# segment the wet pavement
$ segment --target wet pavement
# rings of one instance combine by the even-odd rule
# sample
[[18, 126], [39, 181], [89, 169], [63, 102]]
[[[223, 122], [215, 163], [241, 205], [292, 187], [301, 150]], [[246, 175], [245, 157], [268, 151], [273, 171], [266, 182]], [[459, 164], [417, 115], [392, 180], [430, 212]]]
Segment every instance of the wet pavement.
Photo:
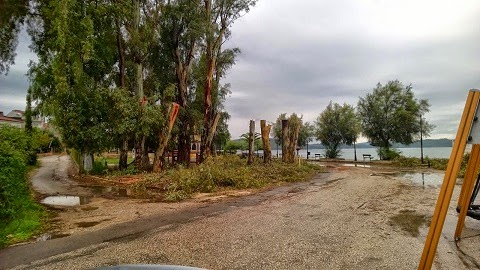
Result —
[[422, 186], [439, 187], [442, 185], [444, 178], [444, 173], [442, 172], [403, 172], [401, 173], [397, 173], [398, 177], [402, 178], [411, 183]]

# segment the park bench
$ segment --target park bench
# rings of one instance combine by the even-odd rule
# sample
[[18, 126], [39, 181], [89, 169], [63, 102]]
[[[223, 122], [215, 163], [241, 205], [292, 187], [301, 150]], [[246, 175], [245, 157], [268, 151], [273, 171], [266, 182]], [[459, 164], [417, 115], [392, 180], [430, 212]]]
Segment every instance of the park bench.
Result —
[[318, 156], [319, 161], [321, 157], [321, 154], [316, 153], [314, 158], [315, 160]]
[[363, 159], [364, 163], [367, 158], [371, 163], [371, 160], [374, 158], [370, 155], [372, 154], [363, 154]]

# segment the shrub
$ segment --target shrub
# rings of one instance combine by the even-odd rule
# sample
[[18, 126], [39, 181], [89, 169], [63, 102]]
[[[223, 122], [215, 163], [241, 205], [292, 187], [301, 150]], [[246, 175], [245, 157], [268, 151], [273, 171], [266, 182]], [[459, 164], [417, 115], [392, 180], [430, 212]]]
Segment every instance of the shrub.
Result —
[[394, 160], [399, 157], [401, 153], [397, 150], [392, 148], [379, 147], [377, 150], [378, 155], [381, 160]]
[[[35, 204], [31, 196], [27, 176], [28, 164], [36, 163], [36, 152], [32, 150], [31, 146], [33, 145], [32, 139], [21, 129], [5, 125], [0, 127], [0, 248], [12, 241], [28, 238], [40, 225], [40, 218], [42, 211], [41, 207]], [[7, 238], [8, 235], [13, 236], [13, 238]]]
[[95, 160], [92, 165], [92, 169], [89, 173], [93, 175], [104, 175], [108, 172], [108, 168], [107, 163], [105, 159], [101, 159], [99, 160]]
[[261, 187], [273, 182], [282, 181], [287, 182], [302, 181], [307, 179], [317, 172], [321, 170], [319, 166], [305, 163], [300, 166], [297, 164], [287, 164], [277, 161], [267, 165], [257, 160], [251, 166], [247, 166], [245, 160], [235, 155], [230, 156], [221, 156], [209, 159], [205, 162], [197, 166], [191, 168], [179, 167], [171, 169], [163, 173], [148, 176], [144, 182], [137, 185], [144, 186], [153, 185], [162, 186], [166, 192], [165, 199], [171, 201], [178, 201], [190, 197], [192, 194], [200, 192], [212, 192], [222, 189], [241, 189]]
[[418, 158], [412, 157], [408, 157], [400, 156], [394, 159], [394, 164], [398, 166], [405, 167], [413, 167], [420, 166], [421, 164], [421, 160]]

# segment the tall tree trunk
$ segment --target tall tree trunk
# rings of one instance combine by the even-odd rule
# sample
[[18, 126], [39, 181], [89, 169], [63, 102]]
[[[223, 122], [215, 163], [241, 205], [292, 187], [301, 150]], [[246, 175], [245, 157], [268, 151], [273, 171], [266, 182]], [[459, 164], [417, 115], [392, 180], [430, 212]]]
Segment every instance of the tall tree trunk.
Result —
[[81, 162], [80, 166], [81, 166], [80, 172], [83, 173], [88, 173], [92, 170], [93, 166], [94, 159], [93, 154], [89, 153], [81, 153]]
[[293, 126], [289, 127], [293, 130], [293, 134], [291, 133], [289, 134], [289, 138], [290, 142], [289, 143], [289, 147], [288, 151], [289, 153], [288, 158], [289, 158], [288, 162], [290, 163], [294, 163], [295, 161], [295, 152], [298, 142], [298, 138], [300, 127], [300, 123], [296, 122], [292, 124], [290, 123]]
[[[117, 30], [117, 49], [119, 61], [119, 83], [120, 91], [125, 91], [125, 56], [123, 46], [123, 40], [120, 27], [120, 24], [117, 18], [116, 22]], [[128, 166], [128, 137], [125, 133], [120, 146], [119, 163], [119, 170], [125, 170]]]
[[212, 125], [208, 131], [209, 132], [207, 136], [207, 138], [205, 144], [206, 150], [205, 148], [206, 157], [208, 157], [212, 155], [212, 144], [216, 129], [217, 126], [221, 116], [220, 113], [216, 113]]
[[123, 170], [127, 168], [128, 166], [128, 138], [126, 137], [124, 137], [122, 141], [120, 149], [119, 162], [119, 170]]
[[255, 126], [255, 122], [254, 120], [250, 120], [249, 130], [248, 143], [248, 157], [247, 164], [249, 165], [253, 164], [254, 156], [254, 142]]
[[191, 139], [190, 135], [191, 131], [190, 121], [186, 115], [181, 115], [181, 117], [179, 117], [179, 120], [181, 128], [178, 137], [178, 151], [177, 162], [187, 167], [190, 166]]
[[282, 162], [288, 163], [290, 159], [289, 158], [289, 142], [290, 144], [289, 135], [289, 120], [282, 120]]
[[158, 173], [163, 170], [165, 163], [165, 157], [164, 153], [171, 135], [171, 132], [177, 116], [179, 108], [178, 104], [175, 103], [170, 107], [168, 123], [164, 130], [159, 132], [159, 145], [156, 151], [154, 161], [153, 167], [153, 171]]
[[179, 117], [180, 133], [178, 137], [178, 162], [188, 166], [190, 165], [191, 131], [190, 118], [187, 103], [188, 84], [189, 76], [195, 49], [196, 47], [194, 39], [190, 39], [188, 47], [188, 51], [184, 60], [180, 51], [180, 46], [178, 38], [175, 34], [180, 31], [179, 26], [175, 23], [173, 27], [175, 31], [172, 31], [174, 35], [173, 37], [174, 43], [173, 56], [175, 60], [175, 65], [177, 85], [177, 102], [183, 109]]
[[[136, 39], [137, 44], [133, 48], [134, 54], [135, 78], [134, 76], [135, 95], [140, 104], [140, 113], [139, 118], [143, 117], [143, 108], [146, 103], [146, 99], [144, 98], [143, 83], [143, 71], [142, 58], [138, 40], [140, 35], [139, 33], [140, 17], [140, 0], [133, 0], [134, 5], [133, 28], [133, 34]], [[141, 134], [136, 137], [135, 146], [135, 165], [138, 170], [145, 170], [149, 168], [148, 153], [146, 150], [146, 138], [145, 134]]]
[[209, 145], [208, 137], [211, 132], [212, 128], [212, 87], [213, 77], [215, 66], [215, 58], [211, 52], [211, 49], [207, 49], [207, 59], [208, 63], [207, 67], [206, 80], [204, 100], [204, 113], [203, 132], [202, 132], [200, 152], [201, 162], [203, 162], [210, 154], [210, 150], [209, 152], [211, 141]]
[[216, 68], [217, 55], [219, 52], [221, 44], [223, 40], [223, 36], [226, 29], [226, 25], [222, 23], [220, 30], [216, 36], [212, 24], [218, 23], [212, 17], [212, 0], [204, 0], [204, 3], [207, 26], [206, 35], [206, 53], [207, 67], [205, 81], [204, 110], [204, 117], [203, 130], [201, 138], [200, 155], [200, 161], [202, 162], [210, 155], [210, 151], [212, 140], [208, 139], [210, 135], [216, 131], [216, 126], [213, 122], [214, 117], [212, 105], [212, 97], [213, 79]]
[[266, 126], [266, 120], [260, 120], [262, 140], [263, 150], [264, 163], [269, 163], [272, 161], [272, 157], [270, 140], [269, 136], [271, 128], [271, 125]]

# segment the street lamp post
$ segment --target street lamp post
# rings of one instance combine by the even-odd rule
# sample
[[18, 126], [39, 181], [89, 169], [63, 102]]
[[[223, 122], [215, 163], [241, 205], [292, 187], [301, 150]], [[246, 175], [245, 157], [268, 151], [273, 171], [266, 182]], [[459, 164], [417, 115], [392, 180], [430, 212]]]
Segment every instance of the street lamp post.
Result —
[[423, 151], [423, 129], [422, 116], [420, 116], [420, 137], [421, 159], [421, 164], [424, 164]]

